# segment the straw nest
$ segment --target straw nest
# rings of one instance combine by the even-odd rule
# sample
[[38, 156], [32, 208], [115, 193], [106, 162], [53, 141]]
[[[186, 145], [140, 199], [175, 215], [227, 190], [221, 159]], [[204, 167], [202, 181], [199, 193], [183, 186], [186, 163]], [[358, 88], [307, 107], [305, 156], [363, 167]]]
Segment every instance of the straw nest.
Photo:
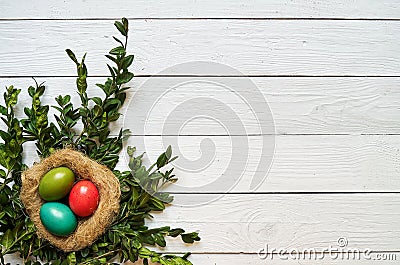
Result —
[[[53, 245], [66, 252], [79, 250], [92, 244], [98, 237], [102, 235], [119, 211], [119, 200], [121, 195], [119, 182], [110, 169], [89, 158], [80, 152], [70, 149], [62, 149], [54, 153], [40, 162], [23, 172], [22, 177], [22, 188], [20, 196], [28, 214], [36, 226], [37, 230], [38, 236], [47, 240]], [[82, 179], [86, 179], [92, 181], [98, 188], [100, 197], [98, 208], [90, 217], [79, 219], [77, 229], [70, 235], [65, 237], [61, 237], [53, 235], [46, 230], [40, 220], [40, 207], [45, 202], [39, 195], [38, 189], [41, 178], [50, 170], [62, 166], [70, 168], [74, 173], [77, 180]]]

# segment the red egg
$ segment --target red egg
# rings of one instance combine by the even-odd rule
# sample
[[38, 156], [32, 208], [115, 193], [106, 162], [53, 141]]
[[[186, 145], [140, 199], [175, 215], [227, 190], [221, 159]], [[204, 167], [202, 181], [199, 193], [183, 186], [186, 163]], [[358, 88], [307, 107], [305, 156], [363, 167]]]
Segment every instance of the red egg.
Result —
[[83, 180], [76, 183], [72, 188], [70, 192], [69, 199], [69, 205], [71, 209], [77, 216], [82, 217], [86, 217], [92, 215], [98, 206], [99, 200], [99, 193], [97, 188], [91, 181]]

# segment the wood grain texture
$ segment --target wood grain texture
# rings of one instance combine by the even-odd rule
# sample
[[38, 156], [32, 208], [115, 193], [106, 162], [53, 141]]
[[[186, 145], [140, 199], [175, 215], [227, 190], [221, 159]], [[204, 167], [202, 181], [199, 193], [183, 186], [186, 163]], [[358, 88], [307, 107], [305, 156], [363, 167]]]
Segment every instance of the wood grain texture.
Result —
[[[389, 264], [393, 264], [400, 259], [400, 253], [378, 253], [375, 255], [371, 255], [371, 260], [361, 260], [333, 259], [327, 258], [322, 260], [308, 259], [292, 259], [288, 256], [284, 256], [281, 258], [276, 257], [276, 256], [271, 259], [263, 260], [256, 255], [236, 254], [237, 255], [221, 254], [206, 254], [202, 255], [198, 254], [194, 254], [190, 256], [190, 260], [195, 264], [208, 265], [230, 265], [234, 264], [241, 265], [263, 265], [267, 264], [286, 265], [313, 265], [317, 264], [326, 265], [336, 265], [340, 264], [347, 265], [379, 265], [386, 262]], [[142, 265], [139, 262], [138, 265]]]
[[[134, 73], [142, 75], [159, 74], [162, 70], [164, 75], [179, 74], [224, 75], [233, 73], [208, 67], [193, 67], [176, 72], [167, 68], [184, 62], [203, 61], [229, 65], [245, 75], [374, 75], [383, 76], [398, 75], [400, 61], [399, 48], [400, 23], [396, 21], [357, 21], [271, 20], [149, 20], [131, 21], [130, 51], [136, 55]], [[6, 21], [0, 21], [0, 35], [2, 39], [0, 46], [0, 71], [2, 76], [68, 76], [76, 74], [74, 67], [65, 54], [64, 48], [74, 49], [79, 56], [88, 51], [87, 63], [90, 75], [102, 75], [107, 74], [104, 55], [114, 44], [111, 37], [115, 32], [110, 21], [97, 20], [93, 21]]]
[[[200, 193], [265, 192], [373, 192], [400, 191], [399, 166], [399, 156], [400, 140], [398, 136], [386, 136], [276, 136], [276, 147], [271, 168], [267, 161], [272, 154], [266, 152], [262, 153], [261, 147], [264, 139], [260, 136], [242, 137], [209, 137], [193, 136], [165, 137], [164, 141], [160, 137], [152, 136], [142, 137], [132, 136], [126, 145], [136, 146], [139, 154], [145, 152], [144, 164], [148, 165], [156, 160], [159, 154], [164, 151], [167, 145], [172, 144], [174, 154], [180, 157], [173, 164], [179, 181], [165, 189], [172, 192]], [[38, 160], [33, 143], [25, 144], [25, 161], [29, 167]], [[248, 149], [232, 150], [232, 143], [236, 141], [248, 142]], [[128, 161], [123, 150], [118, 168], [126, 171]], [[253, 187], [251, 183], [257, 183], [257, 188]]]
[[[304, 258], [299, 259], [291, 258], [287, 255], [279, 256], [275, 255], [270, 259], [261, 259], [255, 254], [193, 254], [188, 258], [193, 264], [210, 265], [230, 265], [234, 264], [239, 265], [263, 265], [267, 264], [286, 265], [314, 265], [317, 263], [323, 265], [380, 265], [383, 263], [393, 264], [400, 259], [400, 253], [396, 252], [395, 253], [379, 252], [377, 253], [371, 254], [371, 260], [367, 255], [367, 259], [352, 259], [342, 258], [334, 259], [334, 254], [332, 258], [328, 258], [319, 260]], [[17, 255], [14, 255], [6, 257], [6, 262], [10, 262], [13, 264], [22, 261]], [[134, 263], [127, 262], [126, 265], [144, 265], [141, 261]], [[152, 265], [157, 265], [157, 264], [149, 262]]]
[[[275, 136], [275, 147], [274, 154], [267, 148], [263, 152], [262, 147], [268, 140], [266, 136], [236, 137], [209, 137], [205, 136], [191, 137], [133, 137], [127, 143], [138, 147], [139, 152], [146, 152], [147, 161], [155, 161], [160, 153], [171, 143], [175, 154], [180, 157], [174, 164], [179, 182], [169, 187], [171, 191], [182, 192], [273, 192], [314, 191], [318, 192], [347, 191], [400, 191], [399, 166], [400, 156], [399, 152], [400, 140], [398, 136]], [[246, 149], [237, 149], [233, 146], [238, 142], [248, 142]], [[253, 190], [252, 183], [256, 183], [261, 186]], [[267, 160], [273, 155], [272, 166]]]
[[[127, 103], [122, 110], [124, 117], [116, 123], [115, 128], [122, 126], [129, 127], [135, 135], [159, 135], [163, 134], [184, 135], [253, 135], [271, 133], [284, 134], [399, 134], [400, 107], [400, 78], [317, 78], [313, 77], [303, 78], [268, 78], [264, 77], [252, 78], [212, 78], [208, 77], [184, 78], [170, 77], [166, 78], [158, 77], [150, 78], [138, 77], [131, 82], [132, 92], [128, 93]], [[46, 104], [54, 104], [56, 95], [71, 94], [73, 101], [79, 105], [79, 98], [75, 90], [75, 78], [47, 78], [38, 78], [38, 82], [46, 81], [47, 90], [42, 101]], [[22, 89], [20, 100], [25, 106], [31, 103], [26, 89], [35, 82], [30, 78], [0, 78], [0, 87], [12, 85]], [[263, 123], [256, 117], [271, 110], [275, 128], [270, 128], [263, 131], [260, 127]], [[89, 95], [94, 96], [102, 96], [102, 92], [94, 84], [104, 82], [105, 78], [89, 78]], [[216, 119], [196, 118], [201, 113], [217, 118], [216, 112], [223, 112], [227, 109], [231, 111], [232, 115], [225, 115], [219, 123]], [[207, 106], [195, 98], [205, 98], [219, 101]], [[193, 100], [190, 105], [186, 104], [187, 100]], [[211, 108], [215, 113], [206, 113]], [[187, 115], [189, 110], [193, 115]], [[154, 109], [148, 110], [151, 105]], [[21, 108], [18, 113], [22, 114]]]
[[[155, 221], [148, 220], [149, 227], [169, 225], [199, 231], [203, 241], [190, 246], [171, 239], [163, 252], [193, 252], [191, 259], [194, 264], [210, 265], [315, 264], [316, 260], [281, 260], [275, 255], [273, 260], [260, 260], [256, 253], [267, 244], [271, 248], [297, 249], [301, 252], [309, 248], [322, 249], [336, 245], [339, 237], [347, 238], [349, 249], [357, 248], [378, 251], [370, 260], [336, 260], [326, 257], [317, 264], [395, 264], [400, 258], [399, 240], [400, 232], [400, 166], [399, 86], [400, 46], [400, 2], [396, 0], [312, 1], [305, 0], [203, 1], [184, 0], [164, 1], [145, 0], [129, 1], [113, 0], [17, 1], [0, 1], [0, 86], [14, 84], [25, 90], [20, 99], [23, 106], [30, 104], [25, 89], [33, 82], [25, 77], [40, 76], [39, 81], [47, 81], [48, 88], [43, 103], [52, 103], [58, 94], [71, 94], [75, 103], [78, 98], [75, 92], [75, 68], [64, 52], [65, 47], [73, 49], [79, 57], [88, 50], [90, 93], [95, 96], [94, 84], [105, 79], [100, 77], [108, 74], [104, 55], [114, 44], [111, 36], [116, 34], [111, 20], [125, 16], [131, 19], [130, 52], [135, 54], [134, 74], [142, 75], [131, 83], [134, 91], [127, 96], [130, 103], [123, 109], [124, 121], [115, 124], [115, 132], [122, 125], [131, 129], [133, 135], [126, 144], [138, 146], [138, 152], [146, 151], [144, 163], [149, 165], [169, 143], [181, 159], [174, 161], [179, 182], [166, 189], [175, 194], [175, 202], [162, 214], [155, 214]], [[275, 139], [275, 149], [271, 168], [258, 166], [270, 153], [261, 153], [263, 143]], [[227, 65], [235, 69], [193, 64], [183, 69], [169, 68], [179, 63], [202, 61]], [[263, 131], [257, 116], [273, 113], [274, 125]], [[28, 144], [24, 158], [29, 166], [37, 159], [33, 144]], [[142, 77], [159, 75], [236, 76], [241, 77]], [[256, 174], [266, 177], [255, 190], [251, 186]], [[16, 264], [20, 261], [16, 255], [7, 257], [6, 261]], [[123, 154], [118, 168], [126, 170], [126, 158]], [[384, 261], [380, 255], [388, 255], [396, 261]], [[217, 113], [231, 113], [218, 121]], [[218, 104], [203, 104], [201, 98]], [[222, 179], [219, 185], [206, 185]], [[240, 148], [231, 148], [234, 143], [240, 143]], [[151, 113], [147, 111], [147, 106], [153, 106]], [[242, 75], [255, 76], [248, 79]]]
[[[180, 124], [185, 124], [180, 120], [172, 121], [172, 127], [177, 129], [166, 137], [161, 126], [163, 113], [169, 111], [168, 104], [173, 108], [180, 100], [205, 96], [222, 100], [236, 112], [249, 133], [259, 133], [256, 120], [249, 115], [248, 105], [237, 99], [236, 93], [220, 90], [220, 86], [207, 86], [211, 83], [241, 82], [239, 78], [206, 78], [200, 82], [181, 90], [177, 89], [172, 90], [172, 96], [166, 96], [167, 105], [161, 104], [156, 112], [150, 118], [140, 110], [152, 104], [152, 96], [181, 83], [186, 84], [191, 78], [150, 78], [156, 81], [146, 85], [148, 78], [138, 78], [131, 84], [136, 94], [130, 93], [133, 108], [123, 110], [125, 121], [115, 125], [116, 131], [122, 126], [131, 130], [133, 135], [128, 144], [138, 146], [138, 152], [146, 152], [146, 162], [155, 161], [157, 157], [169, 144], [173, 145], [174, 152], [182, 158], [176, 161], [177, 173], [180, 179], [177, 185], [172, 185], [169, 190], [175, 192], [302, 192], [375, 191], [400, 191], [400, 181], [396, 176], [399, 171], [399, 137], [395, 135], [358, 135], [362, 133], [377, 134], [388, 134], [399, 133], [398, 92], [395, 88], [399, 85], [399, 78], [252, 78], [270, 104], [273, 113], [278, 135], [275, 139], [274, 159], [270, 170], [260, 162], [272, 156], [273, 150], [262, 153], [262, 146], [270, 136], [247, 135], [235, 135], [236, 130], [226, 131], [224, 126], [210, 119], [198, 119], [186, 124], [183, 130], [178, 130]], [[77, 95], [73, 93], [75, 84], [74, 78], [49, 78], [47, 82], [48, 88], [43, 103], [54, 103], [54, 97], [59, 94], [71, 94], [74, 101], [78, 101]], [[24, 89], [33, 83], [31, 79], [0, 79], [0, 86], [12, 84]], [[90, 78], [89, 82], [92, 96], [100, 95], [94, 85], [104, 78]], [[255, 191], [250, 187], [255, 176], [266, 177], [263, 183]], [[29, 105], [30, 101], [25, 90], [20, 99], [21, 105]], [[229, 181], [210, 186], [205, 184], [229, 177]], [[191, 104], [195, 114], [203, 111], [203, 106]], [[243, 149], [232, 149], [234, 143], [245, 143], [247, 147]], [[144, 121], [150, 122], [147, 131], [139, 131]], [[27, 155], [27, 163], [32, 165], [35, 155]], [[256, 99], [255, 104], [262, 108], [264, 102]], [[352, 135], [315, 135], [322, 134], [343, 133]], [[248, 89], [244, 87], [235, 92], [239, 94]], [[280, 135], [284, 134], [298, 134], [309, 133], [314, 135]], [[121, 160], [121, 169], [126, 166], [126, 160]], [[233, 124], [235, 120], [227, 120], [226, 124]], [[34, 154], [33, 146], [27, 151]], [[189, 111], [182, 108], [181, 113]], [[181, 117], [178, 113], [172, 117]]]
[[[400, 18], [400, 6], [397, 0], [387, 0], [383, 1], [365, 0], [348, 1], [344, 0], [315, 1], [299, 0], [292, 1], [286, 0], [273, 0], [265, 1], [261, 0], [249, 1], [231, 1], [227, 0], [217, 1], [208, 0], [204, 1], [183, 0], [165, 1], [145, 0], [129, 1], [115, 0], [111, 1], [101, 0], [73, 0], [49, 2], [44, 0], [30, 1], [2, 1], [3, 18], [23, 18], [48, 19], [69, 18], [112, 18], [125, 16], [131, 18], [211, 18], [322, 18]], [[23, 5], [23, 9], [19, 8]]]
[[[261, 265], [269, 264], [282, 265], [314, 265], [316, 264], [323, 265], [380, 265], [383, 263], [393, 264], [400, 259], [400, 253], [377, 253], [371, 256], [371, 260], [362, 259], [362, 260], [341, 259], [328, 258], [316, 261], [314, 258], [310, 259], [293, 259], [288, 256], [283, 255], [282, 257], [275, 256], [271, 259], [262, 260], [257, 255], [239, 254], [232, 255], [226, 254], [192, 254], [189, 259], [195, 264], [208, 265]], [[138, 265], [142, 265], [138, 261]]]
[[319, 251], [332, 245], [337, 247], [337, 240], [342, 237], [347, 239], [349, 249], [358, 248], [362, 250], [366, 249], [392, 251], [398, 251], [398, 239], [400, 235], [399, 194], [383, 194], [375, 195], [367, 194], [323, 195], [225, 195], [218, 200], [202, 205], [184, 207], [183, 204], [190, 205], [195, 205], [206, 196], [213, 200], [212, 195], [191, 195], [176, 195], [174, 205], [166, 209], [164, 213], [155, 215], [155, 220], [147, 223], [150, 227], [167, 224], [173, 227], [182, 227], [188, 231], [195, 230], [201, 231], [202, 241], [191, 246], [184, 245], [178, 240], [169, 240], [167, 247], [162, 251], [181, 252], [190, 251], [194, 253], [240, 253], [256, 253], [267, 244], [270, 252], [272, 248], [298, 249], [303, 250], [313, 248]]
[[348, 250], [357, 248], [362, 251], [368, 249], [375, 251], [398, 251], [398, 240], [400, 232], [399, 194], [387, 194], [373, 195], [369, 194], [325, 195], [225, 195], [218, 200], [202, 205], [183, 207], [182, 204], [196, 204], [206, 196], [211, 195], [192, 195], [175, 195], [175, 204], [169, 207], [161, 214], [154, 214], [156, 220], [147, 222], [148, 227], [164, 226], [181, 227], [189, 231], [197, 230], [201, 232], [202, 241], [191, 245], [185, 245], [178, 239], [168, 240], [167, 246], [161, 250], [166, 252], [219, 253], [233, 254], [238, 253], [257, 253], [268, 244], [268, 250], [270, 254], [274, 249], [297, 249], [300, 253], [312, 248], [319, 252], [330, 247], [337, 247], [337, 240], [342, 237], [346, 238], [348, 242]]

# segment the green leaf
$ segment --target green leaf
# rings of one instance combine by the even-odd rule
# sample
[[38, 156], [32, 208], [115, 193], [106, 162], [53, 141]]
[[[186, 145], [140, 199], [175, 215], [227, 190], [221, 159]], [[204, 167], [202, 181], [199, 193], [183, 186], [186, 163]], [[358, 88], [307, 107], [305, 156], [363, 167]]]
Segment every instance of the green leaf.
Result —
[[102, 105], [102, 99], [99, 97], [94, 97], [90, 99], [98, 105]]
[[9, 249], [12, 246], [13, 242], [13, 234], [11, 229], [8, 229], [1, 237], [1, 244], [5, 249]]
[[98, 106], [100, 105], [95, 105], [93, 109], [94, 116], [97, 117], [101, 117], [103, 113], [103, 111], [102, 107]]
[[107, 64], [107, 66], [111, 75], [113, 78], [114, 79], [116, 74], [114, 70], [111, 66]]
[[68, 263], [68, 264], [73, 265], [77, 264], [76, 263], [76, 257], [75, 252], [70, 252], [67, 257]]
[[133, 238], [132, 241], [132, 246], [136, 249], [140, 249], [142, 246], [141, 242], [137, 239], [135, 238]]
[[154, 239], [155, 243], [161, 247], [165, 247], [166, 246], [166, 242], [163, 235], [159, 233], [155, 234], [154, 235]]
[[200, 240], [200, 237], [199, 237], [197, 232], [191, 232], [193, 233], [181, 234], [181, 236], [182, 240], [186, 243], [190, 243], [190, 244]]
[[121, 68], [126, 69], [128, 69], [129, 65], [130, 67], [131, 65], [132, 64], [134, 59], [134, 55], [129, 55], [125, 57], [122, 60], [121, 64]]
[[11, 135], [6, 132], [2, 130], [0, 130], [0, 137], [6, 142], [7, 142], [11, 139]]
[[129, 23], [127, 18], [123, 17], [122, 20], [122, 22], [126, 31], [127, 33], [128, 31], [128, 29]]
[[105, 54], [105, 57], [117, 64], [118, 62], [117, 58], [116, 58], [112, 56], [107, 54], [106, 56]]
[[109, 53], [113, 55], [117, 55], [121, 56], [121, 55], [125, 54], [126, 51], [125, 51], [124, 47], [120, 46], [116, 47], [112, 49], [111, 49]]
[[152, 203], [156, 209], [157, 210], [161, 211], [165, 209], [165, 206], [163, 202], [158, 199], [154, 197], [151, 198]]
[[158, 172], [155, 172], [149, 175], [149, 179], [154, 180], [158, 180], [163, 178], [163, 175], [162, 174]]
[[180, 228], [176, 228], [178, 229], [173, 229], [169, 231], [168, 235], [172, 237], [176, 237], [185, 232], [185, 230]]
[[41, 85], [39, 85], [37, 89], [36, 93], [39, 97], [42, 96], [45, 90], [45, 86]]
[[28, 92], [29, 96], [33, 98], [35, 94], [35, 88], [32, 86], [31, 86], [28, 88]]
[[163, 154], [161, 154], [157, 160], [157, 166], [158, 168], [162, 168], [166, 164], [168, 160], [164, 152]]
[[114, 36], [113, 35], [113, 39], [118, 42], [121, 46], [124, 46], [123, 42]]
[[67, 95], [63, 98], [62, 103], [63, 101], [63, 105], [65, 105], [70, 102], [71, 96], [69, 95]]
[[121, 22], [117, 21], [115, 21], [114, 25], [123, 36], [127, 36], [127, 32], [124, 26]]
[[167, 148], [166, 152], [165, 152], [167, 159], [170, 159], [172, 154], [172, 148], [170, 144]]
[[134, 74], [129, 72], [124, 72], [124, 73], [117, 77], [117, 83], [118, 85], [128, 83], [134, 76]]
[[148, 175], [148, 173], [145, 167], [143, 166], [141, 166], [135, 173], [135, 178], [136, 178], [141, 181], [145, 180], [145, 179]]
[[65, 50], [68, 55], [71, 59], [73, 61], [78, 65], [79, 65], [79, 64], [74, 53], [69, 49], [67, 49]]
[[13, 86], [10, 86], [8, 90], [9, 90], [9, 92], [5, 99], [7, 108], [8, 107], [13, 107], [17, 104], [18, 98], [18, 96], [21, 90], [19, 89], [14, 89]]
[[153, 252], [148, 249], [144, 247], [143, 247], [139, 250], [139, 254], [141, 258], [150, 258], [152, 256]]
[[136, 147], [128, 146], [127, 151], [128, 154], [131, 158], [136, 150]]
[[115, 98], [107, 100], [105, 104], [104, 105], [104, 110], [108, 112], [109, 112], [113, 109], [117, 109], [119, 108], [121, 104], [120, 100], [119, 100]]
[[0, 114], [5, 115], [7, 114], [7, 108], [3, 107], [5, 106], [0, 105]]

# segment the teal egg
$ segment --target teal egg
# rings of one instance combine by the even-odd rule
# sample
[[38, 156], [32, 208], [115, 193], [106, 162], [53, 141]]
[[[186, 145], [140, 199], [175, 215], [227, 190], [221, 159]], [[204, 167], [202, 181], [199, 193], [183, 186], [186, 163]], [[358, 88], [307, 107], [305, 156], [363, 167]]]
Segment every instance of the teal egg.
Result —
[[61, 203], [57, 202], [47, 202], [42, 205], [40, 209], [40, 218], [42, 223], [47, 230], [51, 233], [58, 236], [66, 236], [72, 233], [76, 229], [77, 223], [77, 219], [69, 207]]

